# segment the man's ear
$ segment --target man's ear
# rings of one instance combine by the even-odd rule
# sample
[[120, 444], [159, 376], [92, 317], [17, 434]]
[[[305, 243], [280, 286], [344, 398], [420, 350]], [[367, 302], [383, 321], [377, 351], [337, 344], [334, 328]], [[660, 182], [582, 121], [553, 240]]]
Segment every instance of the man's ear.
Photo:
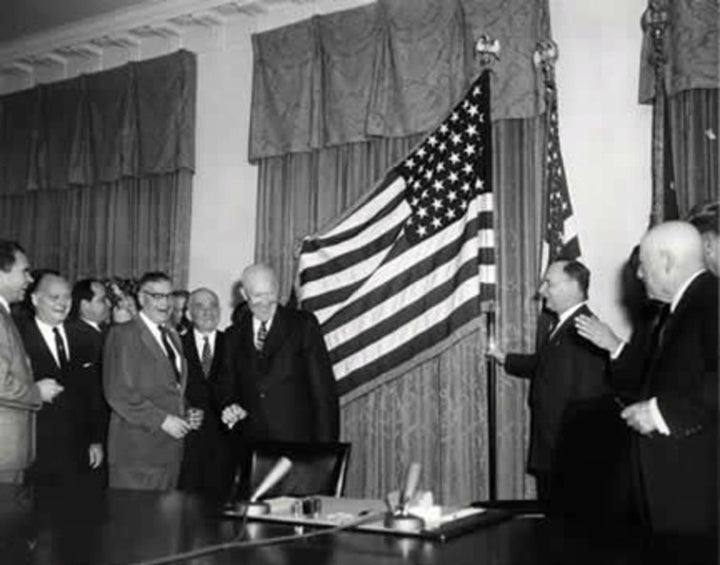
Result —
[[667, 275], [672, 273], [676, 265], [676, 260], [674, 256], [666, 250], [660, 250], [658, 254], [658, 260], [663, 273]]
[[38, 301], [36, 293], [32, 293], [30, 298], [31, 298], [32, 305], [36, 308], [37, 308], [37, 301]]

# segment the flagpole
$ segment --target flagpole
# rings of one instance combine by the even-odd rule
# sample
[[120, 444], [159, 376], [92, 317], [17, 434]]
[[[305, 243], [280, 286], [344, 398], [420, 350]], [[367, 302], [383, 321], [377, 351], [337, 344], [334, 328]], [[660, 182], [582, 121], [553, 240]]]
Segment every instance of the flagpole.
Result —
[[[497, 500], [497, 420], [496, 415], [497, 399], [496, 392], [497, 382], [496, 363], [490, 356], [486, 356], [487, 388], [488, 455], [488, 497], [491, 502]], [[499, 60], [500, 44], [498, 40], [484, 34], [478, 40], [475, 47], [480, 66], [481, 72], [490, 71], [495, 61]], [[496, 328], [495, 307], [494, 302], [485, 313], [486, 319], [486, 343], [488, 349], [495, 344], [496, 336]]]

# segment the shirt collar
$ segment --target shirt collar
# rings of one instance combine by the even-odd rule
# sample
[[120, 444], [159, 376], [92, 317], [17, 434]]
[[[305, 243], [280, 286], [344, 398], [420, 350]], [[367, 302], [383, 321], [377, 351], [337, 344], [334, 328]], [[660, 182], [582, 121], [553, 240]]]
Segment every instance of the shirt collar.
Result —
[[[254, 333], [257, 333], [262, 323], [261, 321], [253, 316], [252, 321], [253, 319], [253, 329]], [[271, 327], [274, 320], [274, 315], [273, 317], [266, 321], [265, 323], [266, 327], [266, 331], [268, 331], [269, 332]]]
[[696, 272], [687, 279], [683, 284], [676, 292], [670, 304], [670, 313], [674, 312], [683, 295], [694, 280], [699, 276], [705, 272], [705, 269], [701, 269]]
[[11, 312], [9, 303], [8, 302], [3, 296], [0, 296], [0, 306], [3, 306], [5, 310], [8, 314]]
[[93, 328], [99, 332], [101, 332], [101, 329], [99, 324], [83, 317], [79, 318], [85, 323]]
[[566, 321], [579, 309], [586, 304], [587, 301], [583, 301], [567, 309], [558, 316], [558, 322], [555, 328], [558, 328]]
[[62, 323], [57, 325], [52, 325], [45, 322], [36, 316], [35, 320], [39, 328], [49, 333], [53, 333], [53, 329], [58, 328], [61, 333], [64, 334], [64, 328]]

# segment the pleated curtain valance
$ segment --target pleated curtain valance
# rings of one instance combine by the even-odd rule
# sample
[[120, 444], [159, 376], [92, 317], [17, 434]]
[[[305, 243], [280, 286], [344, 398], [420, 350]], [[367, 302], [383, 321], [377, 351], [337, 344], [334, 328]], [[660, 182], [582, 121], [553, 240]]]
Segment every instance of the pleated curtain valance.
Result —
[[541, 83], [533, 66], [533, 53], [539, 40], [550, 38], [547, 0], [380, 0], [366, 6], [320, 16], [253, 36], [254, 62], [249, 155], [251, 160], [366, 140], [374, 136], [399, 137], [425, 131], [436, 125], [463, 94], [477, 70], [474, 52], [477, 39], [484, 33], [501, 41], [500, 59], [495, 65], [492, 93], [493, 119], [524, 118], [543, 113]]
[[122, 178], [137, 177], [194, 169], [194, 140], [196, 77], [196, 57], [188, 51], [179, 51], [170, 55], [125, 65], [114, 69], [46, 85], [0, 97], [0, 193], [15, 193], [31, 190], [56, 190], [114, 182]]
[[[665, 43], [665, 53], [668, 58], [665, 73], [666, 92], [670, 97], [685, 90], [698, 89], [720, 89], [720, 11], [718, 0], [661, 0], [662, 7], [667, 11], [668, 21]], [[647, 32], [643, 40], [640, 67], [639, 100], [642, 103], [652, 103], [655, 91], [655, 77], [650, 55], [654, 47]]]

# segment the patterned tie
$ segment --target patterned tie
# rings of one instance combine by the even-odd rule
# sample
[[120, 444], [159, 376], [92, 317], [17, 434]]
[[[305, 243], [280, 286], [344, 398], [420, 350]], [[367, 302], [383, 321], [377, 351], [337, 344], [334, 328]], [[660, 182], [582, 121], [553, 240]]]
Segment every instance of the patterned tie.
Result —
[[204, 336], [203, 341], [204, 339], [201, 356], [201, 360], [203, 372], [206, 378], [209, 376], [210, 371], [212, 363], [212, 355], [210, 347], [209, 340], [208, 336]]
[[176, 353], [171, 345], [168, 335], [169, 331], [165, 326], [158, 326], [161, 336], [161, 340], [163, 344], [167, 356], [171, 364], [177, 381], [180, 382], [180, 374], [178, 370], [176, 361], [177, 359]]
[[267, 326], [265, 321], [262, 321], [259, 328], [256, 339], [256, 349], [261, 352], [262, 352], [267, 335]]
[[54, 336], [60, 369], [63, 370], [67, 368], [68, 362], [68, 357], [64, 342], [58, 328], [54, 326], [52, 329]]

